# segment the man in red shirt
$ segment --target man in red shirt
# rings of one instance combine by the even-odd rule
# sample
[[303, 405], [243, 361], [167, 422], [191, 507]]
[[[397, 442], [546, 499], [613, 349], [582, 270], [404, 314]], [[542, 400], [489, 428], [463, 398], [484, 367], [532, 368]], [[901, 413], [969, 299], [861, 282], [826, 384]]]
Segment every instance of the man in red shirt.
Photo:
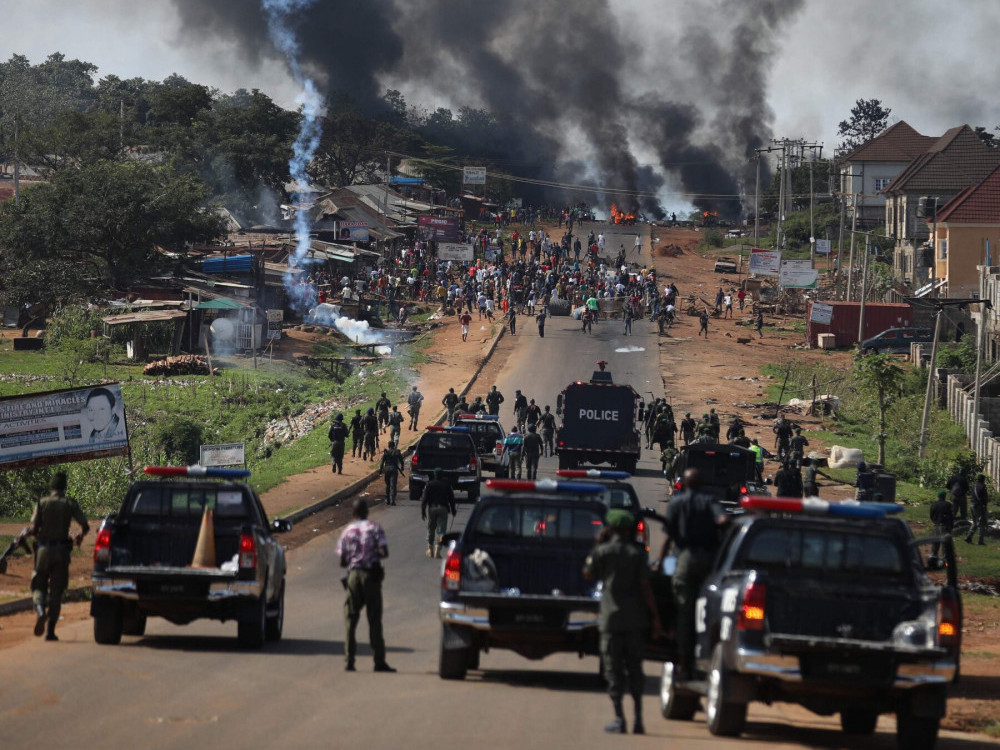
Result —
[[466, 311], [461, 314], [458, 321], [461, 323], [462, 333], [462, 340], [467, 341], [470, 326], [472, 319], [471, 315]]
[[746, 297], [746, 293], [745, 289], [740, 289], [737, 293], [738, 306], [740, 311], [744, 310], [745, 299]]

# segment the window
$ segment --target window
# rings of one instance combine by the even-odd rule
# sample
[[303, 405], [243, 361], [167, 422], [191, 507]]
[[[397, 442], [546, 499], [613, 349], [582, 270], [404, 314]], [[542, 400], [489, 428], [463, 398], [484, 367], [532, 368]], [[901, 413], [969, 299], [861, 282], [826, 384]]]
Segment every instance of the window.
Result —
[[486, 509], [480, 516], [476, 525], [476, 533], [484, 537], [545, 541], [549, 539], [573, 540], [592, 543], [603, 525], [603, 517], [592, 509], [543, 506], [517, 506], [500, 504]]
[[886, 188], [890, 183], [893, 179], [890, 177], [885, 177], [881, 178], [874, 178], [874, 189], [876, 193], [880, 192]]
[[946, 260], [948, 256], [947, 254], [948, 248], [948, 239], [943, 239], [938, 241], [938, 258], [941, 260]]
[[739, 562], [750, 568], [781, 568], [855, 574], [901, 575], [904, 571], [900, 550], [892, 538], [824, 529], [795, 529], [784, 527], [758, 529], [741, 552]]

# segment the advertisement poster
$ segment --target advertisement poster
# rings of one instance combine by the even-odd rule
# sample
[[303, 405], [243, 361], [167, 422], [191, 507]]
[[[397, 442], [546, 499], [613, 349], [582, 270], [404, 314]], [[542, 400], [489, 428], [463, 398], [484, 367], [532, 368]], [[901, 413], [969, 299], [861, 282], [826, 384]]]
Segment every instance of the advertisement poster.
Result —
[[128, 442], [120, 384], [114, 383], [94, 387], [53, 391], [0, 399], [0, 470], [128, 454]]
[[779, 285], [785, 288], [791, 288], [810, 289], [818, 286], [818, 271], [813, 267], [811, 260], [785, 260], [781, 265], [779, 279]]
[[780, 273], [781, 263], [781, 252], [765, 250], [757, 248], [752, 248], [749, 267], [749, 271], [750, 275], [778, 277]]
[[819, 255], [827, 255], [831, 254], [831, 240], [827, 239], [817, 239], [815, 243], [815, 252]]
[[416, 219], [418, 223], [417, 237], [424, 241], [451, 242], [456, 244], [459, 240], [459, 219], [450, 217], [420, 216]]
[[832, 305], [823, 303], [816, 302], [812, 304], [810, 312], [810, 322], [825, 325], [831, 325], [833, 314], [833, 309]]
[[464, 167], [463, 172], [463, 183], [473, 185], [485, 185], [486, 179], [486, 167]]
[[200, 465], [206, 467], [245, 466], [245, 443], [240, 443], [205, 445], [200, 445]]
[[365, 221], [338, 221], [337, 236], [339, 241], [349, 241], [366, 243], [369, 242], [369, 224]]
[[449, 243], [439, 243], [437, 252], [439, 260], [448, 260], [462, 262], [471, 262], [474, 258], [474, 248], [472, 244]]

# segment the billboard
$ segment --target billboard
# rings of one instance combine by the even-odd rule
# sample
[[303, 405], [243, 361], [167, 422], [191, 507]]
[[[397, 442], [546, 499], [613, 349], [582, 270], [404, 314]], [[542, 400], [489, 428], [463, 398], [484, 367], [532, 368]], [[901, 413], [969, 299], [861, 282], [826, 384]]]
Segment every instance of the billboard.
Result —
[[0, 399], [0, 470], [92, 459], [127, 454], [129, 447], [120, 384], [114, 383], [88, 388], [59, 390]]
[[752, 275], [777, 277], [780, 273], [781, 263], [781, 251], [770, 251], [752, 247], [749, 268], [749, 273]]
[[830, 325], [833, 318], [833, 306], [829, 304], [816, 302], [811, 305], [809, 320], [810, 322], [825, 325]]
[[486, 181], [486, 167], [463, 167], [463, 184], [481, 185], [485, 185]]
[[449, 243], [439, 243], [437, 253], [439, 259], [463, 262], [471, 262], [474, 258], [474, 248], [472, 244]]
[[818, 271], [813, 267], [811, 260], [786, 260], [781, 263], [779, 279], [779, 285], [786, 288], [797, 288], [808, 289], [815, 288], [818, 284]]
[[240, 443], [205, 445], [200, 445], [200, 466], [208, 467], [245, 466], [245, 443]]
[[825, 255], [831, 254], [831, 240], [827, 239], [817, 239], [815, 243], [815, 250], [816, 254]]
[[459, 242], [459, 219], [450, 217], [419, 216], [417, 220], [418, 226], [417, 234], [419, 239], [426, 241], [448, 242], [455, 243]]
[[337, 237], [339, 241], [369, 242], [369, 225], [367, 221], [342, 221], [337, 221]]

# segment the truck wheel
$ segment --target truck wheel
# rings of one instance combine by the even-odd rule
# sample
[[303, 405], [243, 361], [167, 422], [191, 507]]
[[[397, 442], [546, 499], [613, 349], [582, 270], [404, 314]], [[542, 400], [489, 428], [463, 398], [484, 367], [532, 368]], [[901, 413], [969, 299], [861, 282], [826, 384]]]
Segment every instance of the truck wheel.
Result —
[[870, 735], [874, 733], [878, 717], [878, 712], [866, 709], [848, 709], [840, 712], [841, 725], [844, 732], [848, 734], [857, 735]]
[[623, 462], [621, 466], [622, 470], [634, 475], [637, 469], [637, 459], [632, 458], [627, 460]]
[[480, 665], [480, 650], [477, 648], [470, 648], [468, 651], [468, 657], [467, 668], [470, 670], [478, 670]]
[[558, 469], [563, 470], [570, 468], [569, 464], [569, 460], [568, 456], [560, 453], [558, 457]]
[[908, 709], [901, 709], [897, 714], [897, 745], [900, 750], [934, 750], [938, 734], [940, 722], [940, 717], [921, 717], [913, 716]]
[[281, 641], [283, 629], [285, 589], [283, 583], [280, 592], [277, 598], [277, 605], [274, 610], [266, 619], [265, 632], [265, 637], [267, 641], [274, 642]]
[[[242, 648], [251, 649], [258, 649], [262, 647], [265, 640], [266, 620], [266, 602], [263, 594], [260, 599], [252, 605], [251, 619], [238, 621], [238, 643]], [[267, 590], [265, 585], [262, 590]]]
[[685, 692], [678, 692], [674, 678], [675, 665], [670, 662], [665, 662], [661, 676], [660, 703], [661, 713], [664, 718], [674, 720], [691, 720], [699, 706], [699, 698], [696, 694]]
[[411, 501], [419, 501], [421, 498], [421, 490], [420, 486], [410, 482], [409, 485], [409, 493]]
[[94, 615], [94, 638], [96, 643], [103, 645], [116, 645], [120, 643], [123, 633], [123, 615], [120, 601], [107, 602], [103, 612]]
[[442, 624], [442, 629], [439, 656], [439, 675], [441, 679], [458, 680], [464, 680], [469, 666], [470, 655], [468, 647], [446, 649], [445, 644], [447, 639], [446, 626]]
[[133, 605], [127, 615], [123, 611], [123, 624], [122, 631], [123, 635], [134, 636], [143, 636], [146, 630], [147, 616], [139, 612], [137, 608]]
[[719, 643], [714, 647], [709, 677], [709, 683], [706, 704], [707, 725], [711, 734], [718, 736], [738, 736], [745, 726], [747, 707], [747, 703], [733, 702], [729, 699], [731, 689], [732, 674], [725, 666], [723, 654], [723, 645]]

